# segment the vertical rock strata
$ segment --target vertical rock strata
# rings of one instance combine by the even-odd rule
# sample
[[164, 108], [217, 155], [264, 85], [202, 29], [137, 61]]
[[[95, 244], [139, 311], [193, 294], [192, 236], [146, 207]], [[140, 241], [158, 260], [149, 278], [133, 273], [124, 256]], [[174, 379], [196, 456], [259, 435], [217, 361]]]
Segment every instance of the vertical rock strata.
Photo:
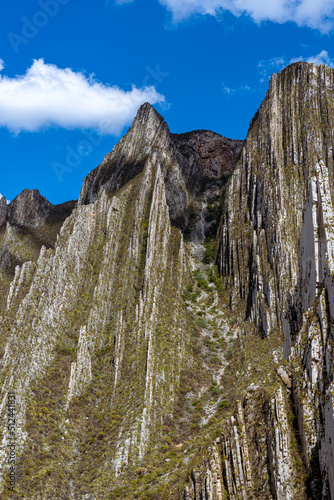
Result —
[[298, 445], [289, 421], [289, 404], [284, 389], [278, 388], [276, 393], [268, 398], [259, 387], [250, 387], [243, 401], [237, 403], [236, 414], [226, 422], [221, 436], [213, 448], [209, 448], [207, 452], [207, 459], [198, 469], [193, 471], [189, 478], [189, 482], [184, 491], [176, 498], [194, 500], [198, 498], [205, 500], [217, 500], [228, 498], [232, 500], [267, 499], [287, 500], [306, 499], [303, 465], [296, 463], [296, 455], [293, 447]]
[[[308, 464], [314, 475], [314, 483], [322, 481], [322, 498], [332, 498], [334, 494], [334, 462], [333, 458], [334, 428], [334, 367], [333, 348], [334, 334], [333, 330], [334, 308], [334, 213], [328, 169], [324, 163], [321, 161], [315, 165], [314, 174], [311, 178], [300, 243], [298, 282], [285, 319], [284, 328], [284, 345], [286, 358], [290, 360], [292, 372], [294, 377], [293, 396], [296, 405], [302, 445]], [[320, 464], [321, 479], [316, 475]]]
[[[334, 195], [333, 190], [334, 70], [298, 62], [272, 77], [266, 98], [252, 121], [245, 142], [229, 140], [207, 130], [172, 135], [162, 117], [148, 104], [141, 107], [127, 135], [85, 179], [77, 205], [54, 207], [35, 191], [24, 190], [8, 207], [5, 198], [0, 199], [0, 272], [6, 279], [1, 291], [0, 344], [0, 410], [1, 428], [0, 469], [7, 463], [6, 445], [9, 438], [6, 409], [9, 390], [16, 394], [17, 487], [14, 495], [5, 488], [5, 478], [1, 476], [1, 498], [97, 500], [103, 498], [182, 500], [301, 500], [334, 497], [334, 360], [333, 356], [334, 294]], [[223, 209], [217, 238], [207, 231]], [[221, 280], [210, 259], [216, 247]], [[250, 335], [253, 326], [263, 339]]]
[[185, 134], [170, 134], [167, 124], [151, 105], [146, 103], [139, 110], [131, 128], [128, 132], [114, 148], [112, 152], [107, 154], [101, 164], [86, 177], [81, 190], [78, 203], [79, 205], [94, 202], [102, 185], [108, 193], [115, 192], [138, 173], [142, 172], [147, 159], [155, 155], [159, 158], [160, 165], [164, 178], [167, 204], [169, 208], [169, 215], [173, 224], [184, 230], [188, 223], [188, 206], [191, 199], [203, 190], [208, 181], [224, 179], [231, 174], [241, 151], [242, 141], [228, 139], [209, 131], [196, 131]]
[[[206, 182], [221, 179], [232, 171], [241, 147], [241, 141], [231, 141], [209, 131], [196, 131], [188, 137], [171, 136], [164, 119], [147, 103], [141, 107], [131, 129], [97, 169], [85, 179], [77, 206], [63, 224], [54, 245], [42, 246], [36, 258], [19, 261], [5, 297], [6, 310], [1, 318], [2, 388], [0, 405], [3, 433], [1, 442], [5, 445], [9, 437], [5, 426], [7, 393], [12, 390], [16, 392], [17, 414], [18, 466], [21, 473], [18, 489], [32, 499], [53, 497], [66, 498], [69, 490], [73, 498], [81, 498], [81, 491], [95, 491], [99, 496], [112, 489], [115, 480], [127, 468], [138, 464], [158, 445], [164, 419], [172, 417], [180, 383], [180, 374], [190, 363], [190, 333], [194, 329], [182, 298], [189, 275], [187, 262], [189, 254], [181, 229], [188, 225], [188, 201], [200, 195]], [[8, 214], [2, 206], [1, 215], [6, 223], [3, 248], [8, 248], [9, 232], [26, 231], [34, 235], [50, 221], [55, 210], [38, 192], [26, 190], [11, 203]], [[1, 464], [5, 465], [6, 453], [4, 447], [0, 453]], [[82, 482], [82, 469], [91, 471]], [[31, 480], [31, 474], [39, 476], [39, 484]], [[224, 159], [224, 168], [219, 167], [219, 158]]]
[[[297, 427], [292, 426], [292, 415], [284, 386], [277, 390], [272, 398], [267, 396], [260, 406], [254, 405], [249, 412], [252, 420], [247, 420], [249, 396], [243, 401], [246, 423], [244, 434], [240, 409], [226, 424], [227, 431], [221, 441], [222, 475], [228, 498], [261, 498], [290, 499], [310, 497], [328, 499], [334, 497], [333, 470], [333, 355], [333, 270], [333, 213], [334, 71], [326, 67], [300, 63], [289, 66], [278, 75], [273, 75], [266, 98], [251, 123], [240, 161], [230, 179], [225, 198], [225, 207], [219, 232], [220, 243], [217, 261], [231, 300], [232, 309], [244, 315], [262, 336], [272, 335], [277, 331], [284, 331], [284, 356], [292, 377], [292, 407], [297, 416]], [[201, 484], [192, 484], [194, 492], [204, 485], [208, 479], [204, 463], [201, 469], [204, 474]], [[291, 384], [284, 368], [277, 371], [287, 386]], [[255, 442], [262, 443], [260, 450], [253, 448]], [[184, 498], [197, 499], [196, 493]], [[254, 435], [251, 431], [254, 425], [258, 428]], [[210, 499], [206, 492], [201, 498]], [[249, 467], [248, 456], [253, 457]], [[303, 451], [298, 453], [300, 444]]]
[[7, 214], [8, 210], [7, 202], [6, 198], [2, 196], [0, 199], [0, 228], [2, 227], [5, 222], [7, 218]]
[[36, 190], [25, 189], [8, 205], [4, 197], [0, 199], [0, 315], [5, 310], [6, 298], [10, 284], [14, 277], [16, 267], [28, 261], [37, 261], [42, 245], [48, 248], [53, 248], [60, 228], [67, 216], [69, 216], [74, 206], [75, 202], [69, 202], [59, 205], [54, 206]]
[[327, 67], [304, 63], [297, 63], [272, 76], [266, 97], [251, 123], [239, 163], [231, 179], [226, 198], [226, 205], [220, 231], [220, 245], [218, 259], [220, 270], [230, 288], [232, 299], [236, 305], [237, 297], [243, 300], [241, 307], [245, 310], [245, 317], [250, 319], [263, 335], [268, 335], [273, 328], [282, 329], [286, 301], [289, 293], [297, 283], [299, 246], [303, 217], [309, 185], [315, 163], [322, 160], [328, 169], [330, 181], [333, 185], [334, 105], [334, 71]]
[[[182, 364], [186, 362], [185, 350], [188, 340], [187, 323], [180, 295], [187, 273], [182, 234], [170, 225], [163, 178], [158, 160], [153, 156], [147, 163], [142, 174], [112, 198], [103, 190], [93, 204], [78, 207], [63, 225], [54, 251], [43, 248], [33, 269], [28, 263], [17, 269], [8, 300], [8, 308], [2, 326], [10, 332], [3, 345], [1, 410], [3, 420], [8, 387], [16, 392], [18, 412], [17, 417], [20, 455], [33, 444], [33, 436], [27, 432], [27, 408], [34, 391], [33, 387], [48, 376], [51, 367], [56, 368], [57, 353], [67, 351], [74, 360], [65, 367], [67, 385], [58, 395], [58, 430], [62, 435], [65, 419], [73, 434], [83, 432], [82, 424], [66, 416], [73, 399], [81, 395], [87, 386], [97, 387], [92, 377], [100, 352], [108, 352], [110, 358], [105, 375], [110, 387], [102, 411], [117, 410], [119, 417], [114, 443], [107, 452], [105, 460], [110, 470], [117, 474], [128, 461], [144, 457], [149, 445], [152, 433], [164, 414], [171, 412]], [[68, 437], [62, 452], [73, 454], [74, 442]], [[16, 300], [27, 286], [27, 272], [29, 276], [29, 291], [20, 303]], [[46, 436], [40, 445], [50, 447], [50, 436]], [[25, 451], [24, 462], [31, 460], [29, 451]]]

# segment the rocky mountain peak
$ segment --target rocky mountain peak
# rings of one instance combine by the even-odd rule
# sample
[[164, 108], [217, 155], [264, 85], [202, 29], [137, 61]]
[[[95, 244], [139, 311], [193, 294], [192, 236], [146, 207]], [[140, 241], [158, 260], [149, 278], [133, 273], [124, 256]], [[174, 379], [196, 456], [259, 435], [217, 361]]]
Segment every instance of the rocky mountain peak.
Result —
[[115, 191], [121, 187], [143, 170], [143, 167], [153, 148], [158, 146], [163, 147], [168, 142], [169, 130], [167, 125], [164, 120], [154, 108], [149, 103], [145, 103], [139, 109], [130, 128], [127, 133], [113, 149], [112, 151], [105, 156], [101, 164], [95, 169], [88, 174], [84, 181], [80, 194], [78, 202], [79, 205], [92, 203], [96, 200], [101, 187], [104, 186], [107, 192], [111, 192]]
[[132, 128], [138, 130], [145, 131], [148, 137], [148, 139], [152, 138], [159, 128], [165, 121], [164, 119], [150, 103], [147, 102], [140, 106], [134, 119], [132, 124]]
[[228, 139], [214, 132], [207, 130], [197, 130], [184, 134], [173, 134], [174, 140], [185, 156], [189, 155], [189, 150], [192, 149], [198, 156], [200, 160], [202, 174], [208, 179], [218, 179], [225, 175], [230, 175], [233, 171], [233, 167], [237, 160], [239, 154], [240, 154], [243, 141]]
[[229, 139], [211, 131], [205, 130], [197, 130], [188, 133], [180, 134], [172, 134], [172, 138], [177, 159], [181, 167], [187, 188], [195, 193], [201, 192], [206, 188], [207, 182], [225, 180], [231, 175], [238, 160], [242, 149], [243, 141]]
[[49, 213], [52, 205], [45, 197], [43, 197], [37, 189], [29, 190], [31, 189], [25, 189], [9, 204], [8, 217], [9, 222], [13, 225], [19, 226], [36, 227], [40, 225], [45, 219]]
[[200, 130], [182, 134], [171, 134], [163, 117], [149, 103], [145, 103], [139, 109], [130, 129], [110, 153], [106, 155], [102, 163], [85, 178], [77, 204], [81, 205], [95, 202], [102, 186], [107, 193], [114, 193], [137, 175], [142, 172], [147, 162], [153, 162], [154, 166], [160, 165], [165, 183], [167, 203], [171, 220], [173, 224], [183, 229], [187, 226], [189, 198], [203, 194], [206, 184], [213, 180], [220, 181], [224, 176], [225, 180], [232, 172], [240, 154], [243, 142], [225, 138], [213, 132], [205, 130]]
[[36, 189], [25, 189], [8, 205], [5, 197], [0, 198], [0, 312], [4, 309], [9, 286], [15, 274], [15, 268], [29, 261], [37, 261], [42, 247], [53, 248], [60, 229], [65, 219], [71, 214], [76, 202], [72, 201], [57, 205], [52, 204]]

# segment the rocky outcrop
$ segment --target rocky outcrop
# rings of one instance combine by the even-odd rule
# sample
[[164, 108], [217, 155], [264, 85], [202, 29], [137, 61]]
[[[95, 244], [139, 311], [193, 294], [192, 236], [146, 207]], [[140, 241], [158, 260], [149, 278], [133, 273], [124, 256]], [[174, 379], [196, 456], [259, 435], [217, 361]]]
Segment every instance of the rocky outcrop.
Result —
[[290, 301], [284, 324], [284, 339], [285, 357], [290, 361], [293, 378], [293, 395], [296, 406], [302, 444], [307, 463], [314, 476], [313, 488], [322, 488], [322, 498], [332, 498], [334, 494], [334, 461], [333, 457], [334, 429], [334, 359], [333, 355], [334, 293], [334, 215], [328, 169], [322, 161], [315, 165], [314, 174], [311, 179], [307, 204], [305, 210], [300, 245], [298, 282], [293, 296]]
[[[220, 245], [217, 262], [227, 287], [233, 309], [250, 321], [263, 336], [273, 335], [284, 328], [285, 362], [290, 364], [288, 371], [279, 366], [278, 374], [288, 390], [292, 389], [293, 412], [282, 398], [283, 388], [277, 392], [274, 399], [268, 399], [260, 412], [252, 408], [251, 414], [260, 433], [262, 419], [266, 424], [266, 431], [262, 435], [263, 446], [259, 455], [253, 448], [249, 456], [259, 459], [248, 466], [249, 447], [239, 443], [242, 437], [234, 430], [243, 426], [240, 412], [227, 425], [229, 440], [225, 441], [223, 454], [232, 458], [223, 460], [223, 473], [225, 489], [230, 498], [293, 498], [307, 498], [306, 485], [313, 498], [331, 498], [333, 494], [333, 407], [331, 397], [332, 377], [332, 338], [333, 262], [333, 178], [334, 72], [328, 68], [301, 63], [290, 66], [279, 75], [273, 75], [267, 96], [251, 124], [240, 161], [230, 179], [225, 198], [225, 208], [220, 229]], [[207, 464], [201, 466], [202, 482], [191, 491], [205, 490]], [[259, 474], [263, 467], [260, 458], [265, 458], [265, 481]], [[297, 428], [290, 427], [296, 412]], [[252, 421], [246, 423], [246, 435], [252, 427]], [[303, 452], [303, 459], [298, 450], [300, 441]], [[261, 493], [253, 487], [261, 483]], [[291, 488], [298, 478], [298, 489]], [[211, 498], [206, 492], [202, 498]]]
[[52, 205], [47, 199], [40, 195], [39, 190], [33, 190], [25, 189], [10, 203], [8, 213], [8, 221], [11, 225], [31, 227], [37, 227], [42, 224], [50, 213]]
[[40, 194], [38, 190], [33, 190], [25, 189], [11, 202], [7, 206], [6, 222], [13, 226], [24, 229], [37, 229], [47, 224], [54, 226], [55, 225], [61, 225], [65, 219], [70, 215], [75, 205], [75, 201], [66, 202], [58, 205], [53, 205], [44, 197]]
[[199, 499], [208, 500], [223, 500], [226, 491], [224, 487], [222, 466], [221, 461], [221, 455], [216, 445], [214, 445], [208, 449], [208, 456], [201, 468], [195, 469], [192, 472], [189, 481], [181, 495], [179, 496], [180, 500], [195, 500]]
[[188, 206], [192, 198], [198, 194], [202, 193], [207, 183], [215, 179], [226, 180], [232, 172], [241, 151], [242, 141], [231, 140], [209, 131], [196, 131], [185, 134], [170, 134], [167, 124], [151, 105], [147, 103], [141, 106], [129, 131], [114, 148], [112, 152], [106, 155], [102, 163], [85, 178], [79, 198], [79, 204], [91, 203], [95, 201], [102, 185], [108, 194], [115, 192], [123, 186], [136, 175], [142, 172], [147, 159], [153, 155], [158, 156], [164, 178], [166, 193], [166, 198], [172, 223], [184, 230], [188, 223]]
[[[90, 489], [104, 494], [109, 489], [107, 477], [119, 475], [123, 468], [142, 459], [147, 453], [153, 437], [159, 430], [163, 416], [172, 412], [182, 366], [187, 364], [185, 352], [189, 341], [189, 325], [181, 295], [187, 277], [186, 254], [181, 233], [170, 225], [164, 181], [158, 158], [154, 154], [147, 160], [144, 171], [115, 196], [109, 196], [103, 188], [94, 203], [79, 206], [63, 224], [54, 250], [42, 248], [39, 258], [28, 274], [25, 265], [17, 270], [2, 326], [10, 332], [3, 346], [2, 373], [4, 379], [1, 408], [5, 408], [8, 387], [15, 391], [17, 403], [17, 431], [21, 463], [37, 469], [36, 454], [42, 457], [44, 447], [53, 447], [51, 434], [42, 436], [38, 453], [29, 449], [35, 433], [26, 423], [34, 420], [31, 402], [50, 408], [40, 392], [42, 387], [48, 387], [54, 377], [63, 379], [57, 398], [56, 432], [63, 436], [66, 428], [67, 437], [64, 443], [70, 464], [75, 460], [79, 467], [92, 462], [102, 472], [97, 476], [105, 478], [101, 483], [92, 479]], [[89, 443], [85, 437], [97, 405], [101, 414], [99, 427], [103, 442], [104, 429], [113, 423], [106, 437], [109, 443], [104, 460], [96, 462], [94, 439]], [[20, 482], [25, 494], [29, 491], [29, 498], [38, 498], [38, 494], [27, 477]], [[60, 497], [69, 490], [69, 480], [67, 475], [59, 487]], [[42, 465], [54, 469], [54, 455]], [[85, 414], [83, 423], [77, 412]], [[86, 401], [79, 410], [78, 401]], [[54, 488], [51, 477], [48, 487]], [[81, 488], [80, 481], [72, 488]], [[103, 394], [103, 404], [98, 393]]]
[[232, 174], [235, 165], [240, 155], [242, 147], [242, 141], [228, 139], [205, 129], [184, 134], [173, 134], [172, 138], [177, 149], [176, 154], [186, 180], [187, 189], [201, 191], [209, 180], [227, 178]]
[[[334, 497], [333, 416], [334, 232], [333, 186], [334, 70], [300, 62], [273, 76], [264, 102], [251, 123], [246, 142], [234, 141], [205, 130], [171, 135], [165, 121], [148, 103], [141, 107], [127, 134], [84, 181], [77, 206], [72, 203], [54, 207], [35, 191], [24, 190], [9, 206], [0, 199], [0, 270], [8, 271], [0, 320], [1, 387], [0, 408], [1, 437], [0, 468], [6, 470], [6, 446], [10, 438], [6, 410], [8, 391], [15, 392], [16, 416], [15, 423], [17, 482], [14, 496], [1, 481], [1, 498], [96, 500], [102, 498], [192, 500], [299, 500]], [[223, 206], [223, 212], [217, 241], [215, 230]], [[213, 261], [217, 243], [219, 272]]]
[[287, 500], [306, 499], [307, 497], [303, 475], [305, 471], [298, 452], [298, 442], [294, 434], [289, 415], [291, 411], [286, 390], [280, 386], [273, 395], [269, 396], [263, 387], [250, 387], [243, 401], [238, 401], [236, 413], [225, 423], [221, 437], [217, 438], [214, 446], [207, 451], [207, 457], [201, 466], [194, 470], [189, 478], [189, 482], [184, 491], [177, 497], [181, 499], [194, 500], [198, 498], [205, 500], [217, 500], [228, 498], [232, 500], [267, 499]]
[[25, 262], [32, 261], [36, 261], [43, 245], [51, 249], [54, 245], [60, 228], [64, 221], [71, 213], [75, 205], [74, 201], [58, 205], [52, 205], [47, 199], [40, 195], [39, 191], [26, 189], [21, 193], [8, 205], [4, 197], [0, 199], [0, 314], [4, 308], [10, 283], [14, 277], [16, 266], [21, 265]]
[[6, 198], [2, 196], [1, 198], [0, 196], [0, 229], [6, 221], [7, 219], [7, 213], [8, 209], [7, 206], [7, 202]]
[[226, 197], [226, 205], [221, 224], [219, 253], [217, 262], [235, 303], [237, 298], [242, 298], [245, 318], [249, 318], [263, 335], [267, 335], [275, 328], [282, 329], [286, 299], [297, 283], [299, 245], [309, 183], [315, 164], [321, 159], [328, 168], [330, 182], [333, 183], [334, 111], [333, 105], [334, 91], [334, 71], [327, 67], [304, 63], [297, 63], [272, 76], [266, 97], [251, 123], [240, 161], [230, 181]]
[[144, 166], [147, 159], [155, 149], [160, 149], [162, 154], [168, 149], [169, 135], [168, 127], [164, 120], [150, 104], [147, 103], [141, 106], [133, 122], [132, 126], [127, 133], [114, 148], [111, 152], [106, 155], [102, 163], [85, 178], [83, 183], [78, 202], [79, 205], [92, 203], [97, 199], [101, 186], [104, 186], [106, 191], [112, 193], [118, 190], [139, 173], [143, 171]]

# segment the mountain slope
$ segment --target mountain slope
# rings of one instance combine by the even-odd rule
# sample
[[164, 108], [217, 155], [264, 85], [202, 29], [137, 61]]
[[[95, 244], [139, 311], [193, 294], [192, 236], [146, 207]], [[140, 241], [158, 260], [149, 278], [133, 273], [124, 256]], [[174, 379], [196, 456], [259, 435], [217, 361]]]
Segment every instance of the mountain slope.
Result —
[[[252, 121], [245, 142], [226, 139], [207, 130], [172, 135], [162, 117], [148, 104], [141, 106], [130, 130], [84, 181], [77, 205], [55, 209], [36, 192], [23, 192], [9, 207], [0, 200], [0, 218], [6, 239], [12, 226], [19, 229], [17, 241], [23, 247], [12, 283], [3, 290], [4, 313], [1, 318], [1, 465], [6, 471], [7, 447], [10, 437], [6, 411], [9, 393], [15, 393], [16, 486], [12, 492], [2, 477], [2, 499], [98, 499], [102, 498], [191, 500], [288, 499], [330, 498], [334, 495], [333, 424], [333, 242], [333, 180], [334, 70], [298, 62], [272, 77], [266, 98]], [[39, 241], [32, 259], [28, 254], [30, 240], [25, 240], [22, 228]], [[50, 239], [43, 227], [52, 228]]]
[[16, 266], [20, 266], [27, 261], [36, 261], [38, 257], [40, 250], [43, 245], [49, 248], [53, 248], [60, 228], [64, 221], [71, 213], [75, 205], [74, 201], [69, 202], [54, 206], [40, 194], [38, 190], [30, 190], [26, 189], [7, 205], [5, 197], [0, 199], [0, 313], [4, 310], [7, 298], [9, 286], [14, 277]]
[[[189, 226], [188, 201], [202, 197], [203, 183], [215, 180], [218, 189], [224, 175], [232, 170], [241, 146], [240, 141], [230, 141], [210, 132], [191, 133], [193, 145], [180, 138], [186, 153], [175, 153], [175, 137], [170, 135], [166, 125], [159, 136], [162, 120], [151, 106], [145, 105], [140, 109], [131, 129], [121, 143], [84, 182], [78, 205], [62, 226], [54, 249], [43, 246], [36, 262], [26, 262], [17, 270], [8, 295], [6, 313], [2, 320], [2, 408], [6, 406], [7, 388], [15, 390], [17, 406], [17, 435], [20, 444], [18, 470], [20, 475], [17, 490], [32, 499], [42, 496], [66, 498], [70, 490], [76, 495], [91, 493], [99, 495], [112, 490], [123, 468], [137, 464], [162, 440], [164, 420], [173, 414], [178, 394], [182, 371], [190, 371], [194, 363], [190, 348], [191, 338], [197, 331], [182, 298], [187, 282], [191, 280], [190, 255], [179, 227]], [[228, 153], [223, 171], [210, 170], [210, 159], [205, 158], [205, 169], [196, 148], [212, 142]], [[197, 174], [201, 181], [188, 189]], [[16, 200], [12, 207], [21, 206], [20, 200]], [[40, 433], [42, 421], [46, 432]], [[97, 444], [103, 458], [96, 451]]]

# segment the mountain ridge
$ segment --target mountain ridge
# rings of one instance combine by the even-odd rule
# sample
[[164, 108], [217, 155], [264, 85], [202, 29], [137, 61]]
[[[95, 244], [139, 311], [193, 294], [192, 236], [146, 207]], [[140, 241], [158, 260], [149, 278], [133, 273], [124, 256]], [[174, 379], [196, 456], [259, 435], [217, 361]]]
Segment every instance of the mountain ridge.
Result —
[[[148, 103], [141, 107], [128, 133], [84, 180], [78, 202], [61, 224], [52, 246], [39, 245], [37, 257], [21, 262], [3, 295], [4, 309], [0, 318], [1, 390], [0, 406], [3, 444], [8, 440], [5, 409], [8, 389], [16, 394], [17, 475], [14, 493], [2, 481], [2, 498], [95, 500], [99, 498], [191, 500], [258, 499], [296, 500], [329, 499], [334, 495], [333, 343], [334, 339], [333, 233], [334, 69], [307, 63], [295, 63], [272, 77], [266, 97], [252, 121], [245, 141], [231, 141], [207, 130], [171, 135], [163, 118]], [[17, 221], [24, 221], [31, 211], [19, 198]], [[40, 206], [42, 214], [49, 205], [29, 191], [24, 197]], [[6, 453], [0, 448], [0, 464], [5, 465]], [[16, 241], [26, 246], [21, 234]]]

